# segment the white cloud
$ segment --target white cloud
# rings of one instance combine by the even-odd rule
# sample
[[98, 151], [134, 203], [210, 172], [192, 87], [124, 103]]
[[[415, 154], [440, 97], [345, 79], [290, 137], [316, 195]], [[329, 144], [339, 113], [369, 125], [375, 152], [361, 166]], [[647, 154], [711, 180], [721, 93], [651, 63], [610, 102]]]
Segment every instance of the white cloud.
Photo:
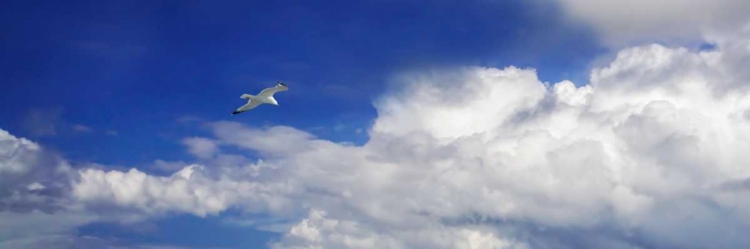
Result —
[[[577, 86], [568, 80], [550, 85], [538, 81], [534, 70], [509, 67], [504, 69], [471, 67], [448, 72], [413, 73], [401, 78], [407, 86], [400, 94], [388, 95], [376, 103], [378, 114], [366, 145], [358, 146], [334, 143], [291, 127], [256, 128], [233, 122], [209, 122], [211, 147], [190, 147], [207, 165], [190, 165], [169, 176], [149, 175], [137, 169], [122, 171], [91, 168], [76, 171], [68, 197], [68, 210], [116, 215], [117, 219], [140, 219], [182, 212], [206, 217], [234, 208], [250, 213], [263, 213], [282, 224], [291, 224], [275, 248], [513, 248], [748, 247], [750, 239], [740, 232], [750, 228], [749, 178], [750, 169], [743, 164], [750, 159], [749, 76], [742, 68], [750, 57], [749, 40], [724, 40], [716, 51], [702, 52], [652, 45], [623, 49], [609, 66], [592, 70], [590, 86]], [[25, 163], [38, 156], [33, 143], [0, 132], [1, 177], [35, 171]], [[29, 191], [28, 185], [38, 182], [49, 188], [51, 183], [29, 178], [7, 189]], [[31, 193], [21, 192], [5, 197], [10, 202]], [[259, 154], [262, 160], [248, 159]]]
[[[211, 172], [203, 166], [197, 165], [190, 165], [167, 177], [162, 177], [149, 175], [134, 168], [126, 172], [116, 171], [105, 171], [98, 169], [86, 169], [80, 171], [80, 179], [73, 188], [71, 196], [77, 201], [95, 207], [92, 211], [103, 211], [107, 212], [113, 209], [130, 214], [133, 222], [151, 216], [161, 216], [174, 213], [187, 213], [203, 217], [210, 215], [216, 215], [230, 208], [239, 206], [249, 211], [281, 211], [283, 205], [290, 205], [289, 197], [277, 194], [286, 192], [287, 185], [283, 183], [274, 183], [264, 184], [253, 181], [252, 168], [240, 169], [231, 169], [227, 171]], [[106, 210], [97, 210], [102, 208]]]
[[191, 164], [181, 161], [166, 161], [159, 159], [158, 159], [153, 162], [152, 168], [159, 169], [157, 170], [168, 172], [173, 172], [178, 171], [190, 165]]
[[232, 122], [217, 122], [212, 124], [212, 129], [214, 134], [221, 143], [234, 146], [245, 149], [257, 151], [267, 156], [282, 156], [299, 153], [307, 150], [319, 143], [328, 143], [328, 141], [319, 141], [312, 144], [308, 143], [315, 136], [308, 133], [291, 127], [283, 126], [275, 126], [265, 130], [248, 128], [240, 123]]
[[403, 78], [409, 85], [402, 94], [386, 96], [376, 104], [379, 115], [370, 133], [370, 141], [362, 146], [340, 145], [290, 127], [279, 126], [259, 129], [232, 122], [211, 123], [214, 139], [223, 147], [259, 152], [265, 160], [256, 162], [235, 155], [234, 163], [215, 168], [191, 166], [168, 177], [151, 176], [137, 170], [121, 171], [84, 170], [73, 192], [77, 202], [108, 204], [151, 215], [180, 212], [202, 215], [217, 214], [234, 206], [251, 213], [266, 213], [279, 220], [296, 221], [276, 248], [382, 247], [399, 248], [427, 247], [431, 248], [596, 247], [609, 246], [684, 247], [697, 246], [742, 247], [750, 244], [743, 234], [725, 232], [750, 229], [750, 203], [741, 201], [747, 193], [745, 185], [734, 183], [750, 180], [750, 168], [744, 167], [750, 148], [750, 122], [745, 115], [750, 109], [746, 78], [734, 63], [743, 62], [750, 52], [737, 46], [697, 54], [684, 49], [649, 45], [622, 50], [609, 66], [593, 70], [590, 85], [578, 87], [567, 81], [545, 86], [530, 69], [465, 68], [448, 73], [412, 74]]
[[[467, 68], [454, 73], [437, 73], [404, 77], [405, 84], [410, 86], [403, 90], [410, 96], [387, 96], [376, 104], [378, 115], [372, 132], [393, 135], [403, 135], [413, 132], [427, 132], [438, 138], [452, 138], [480, 133], [491, 130], [517, 113], [521, 109], [528, 109], [538, 105], [537, 101], [544, 97], [546, 91], [544, 84], [539, 84], [535, 71], [510, 68], [506, 70]], [[456, 81], [471, 82], [462, 84]]]
[[[97, 215], [80, 210], [81, 204], [72, 202], [68, 197], [71, 183], [75, 178], [74, 171], [67, 162], [55, 155], [45, 150], [38, 144], [23, 138], [16, 137], [0, 129], [0, 248], [37, 248], [41, 247], [34, 241], [44, 240], [51, 237], [67, 237], [72, 234], [75, 228], [100, 219]], [[62, 248], [59, 244], [54, 247], [41, 246], [45, 248]]]
[[272, 248], [278, 249], [285, 248], [414, 248], [415, 243], [407, 244], [403, 241], [419, 241], [421, 248], [452, 248], [471, 249], [486, 248], [490, 249], [515, 248], [529, 248], [525, 244], [503, 239], [496, 236], [491, 229], [474, 226], [468, 226], [464, 228], [445, 227], [438, 224], [415, 231], [398, 233], [377, 233], [355, 220], [337, 220], [328, 218], [326, 212], [312, 209], [307, 217], [291, 228], [287, 234], [283, 237], [281, 242], [271, 244]]
[[29, 161], [34, 161], [36, 156], [35, 152], [39, 151], [40, 149], [39, 145], [33, 142], [23, 138], [18, 138], [10, 134], [6, 131], [0, 129], [0, 160], [0, 172], [7, 172], [20, 174], [29, 171], [30, 166]]
[[217, 182], [210, 182], [211, 185], [196, 183], [190, 185], [194, 172], [194, 166], [189, 166], [169, 177], [160, 177], [150, 176], [133, 168], [129, 172], [112, 171], [106, 172], [96, 169], [89, 169], [81, 171], [81, 180], [75, 187], [73, 191], [73, 197], [81, 201], [95, 203], [113, 201], [115, 205], [127, 208], [132, 208], [143, 211], [149, 214], [159, 214], [169, 211], [175, 211], [189, 213], [202, 216], [224, 210], [228, 208], [224, 195], [228, 194], [224, 188], [220, 191], [212, 191], [213, 186], [221, 184]]
[[186, 138], [182, 140], [184, 145], [188, 146], [190, 153], [199, 158], [203, 159], [212, 157], [216, 153], [218, 152], [218, 144], [213, 140], [205, 138], [199, 137], [189, 137], [191, 138]]
[[601, 35], [604, 42], [610, 46], [619, 47], [647, 42], [657, 42], [692, 43], [699, 42], [716, 35], [730, 34], [745, 27], [750, 21], [750, 2], [741, 0], [720, 0], [714, 1], [692, 0], [659, 0], [655, 1], [643, 0], [624, 1], [620, 0], [558, 0], [564, 11], [572, 18], [590, 25]]
[[46, 187], [45, 186], [37, 182], [35, 182], [33, 183], [28, 185], [27, 188], [29, 190], [42, 190]]
[[59, 209], [62, 204], [60, 198], [69, 189], [70, 167], [66, 162], [55, 156], [46, 154], [42, 148], [37, 144], [24, 138], [15, 137], [4, 130], [0, 130], [0, 212], [10, 210], [19, 210], [26, 211], [39, 210], [50, 211]]

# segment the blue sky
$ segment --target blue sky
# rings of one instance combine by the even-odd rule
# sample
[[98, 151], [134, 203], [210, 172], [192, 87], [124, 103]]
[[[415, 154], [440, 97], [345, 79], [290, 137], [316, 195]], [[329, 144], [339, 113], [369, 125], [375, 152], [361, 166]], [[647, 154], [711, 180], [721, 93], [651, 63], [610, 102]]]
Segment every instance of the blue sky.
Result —
[[[554, 3], [539, 5], [524, 1], [390, 1], [290, 1], [5, 1], [0, 9], [0, 76], [0, 127], [17, 136], [32, 139], [70, 161], [75, 166], [96, 163], [115, 170], [136, 167], [145, 172], [166, 174], [150, 167], [157, 160], [191, 162], [199, 160], [185, 150], [181, 138], [210, 135], [212, 131], [203, 124], [209, 121], [235, 121], [254, 127], [282, 125], [309, 132], [326, 140], [362, 144], [368, 141], [367, 131], [378, 116], [372, 102], [398, 85], [394, 78], [401, 73], [422, 70], [438, 70], [462, 66], [505, 67], [510, 65], [536, 68], [541, 81], [553, 83], [568, 79], [580, 85], [587, 84], [591, 63], [601, 56], [612, 52], [590, 26], [564, 18], [560, 6]], [[227, 247], [264, 246], [269, 240], [277, 240], [281, 234], [227, 224], [223, 216], [203, 218], [188, 215], [176, 215], [127, 226], [113, 222], [97, 222], [76, 228], [79, 235], [111, 239], [123, 244], [165, 244], [192, 247]], [[241, 115], [229, 116], [230, 112], [245, 102], [238, 97], [244, 93], [254, 94], [278, 81], [285, 81], [291, 90], [277, 95], [280, 107], [267, 105]]]
[[[22, 136], [36, 137], [75, 160], [90, 160], [109, 164], [130, 165], [148, 162], [154, 158], [177, 159], [184, 156], [175, 140], [197, 131], [196, 127], [177, 122], [180, 117], [193, 117], [211, 120], [223, 119], [243, 101], [237, 97], [242, 93], [253, 93], [282, 79], [294, 90], [279, 97], [280, 108], [264, 107], [249, 115], [236, 116], [232, 119], [255, 124], [283, 124], [310, 130], [324, 138], [362, 143], [367, 138], [354, 132], [359, 128], [366, 128], [375, 115], [371, 102], [388, 88], [390, 77], [402, 71], [458, 65], [537, 67], [542, 80], [552, 82], [572, 78], [585, 80], [587, 63], [601, 50], [592, 34], [583, 27], [566, 24], [554, 7], [534, 8], [519, 1], [436, 1], [426, 4], [415, 1], [288, 1], [270, 3], [265, 1], [183, 1], [179, 3], [152, 1], [69, 1], [10, 1], [3, 10], [3, 67], [2, 104], [8, 111], [0, 113], [0, 126]], [[71, 128], [77, 124], [92, 128], [91, 134], [76, 133]], [[33, 112], [42, 112], [37, 122], [30, 121]], [[340, 132], [331, 131], [338, 124], [347, 124]], [[53, 125], [56, 136], [43, 136], [50, 130]], [[107, 130], [116, 132], [119, 136], [106, 136]]]

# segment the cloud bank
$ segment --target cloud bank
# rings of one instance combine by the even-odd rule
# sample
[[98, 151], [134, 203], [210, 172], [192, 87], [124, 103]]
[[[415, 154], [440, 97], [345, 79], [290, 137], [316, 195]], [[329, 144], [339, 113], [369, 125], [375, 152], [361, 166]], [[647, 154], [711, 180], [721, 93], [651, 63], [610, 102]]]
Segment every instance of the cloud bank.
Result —
[[[589, 85], [577, 86], [568, 80], [552, 84], [539, 81], [534, 69], [466, 67], [450, 71], [409, 73], [398, 78], [407, 86], [375, 102], [379, 114], [369, 132], [370, 140], [361, 146], [331, 142], [289, 126], [259, 128], [235, 122], [208, 122], [210, 138], [185, 138], [189, 151], [203, 160], [166, 176], [149, 175], [135, 168], [127, 171], [84, 168], [71, 169], [61, 158], [52, 161], [56, 168], [38, 168], [38, 158], [46, 156], [36, 143], [0, 132], [0, 173], [6, 218], [20, 205], [54, 217], [54, 212], [127, 220], [140, 220], [182, 213], [200, 216], [220, 215], [229, 210], [241, 210], [238, 219], [252, 219], [250, 214], [265, 214], [280, 224], [284, 236], [270, 245], [274, 248], [661, 248], [749, 247], [750, 239], [742, 232], [750, 228], [750, 169], [745, 164], [750, 158], [750, 102], [747, 71], [741, 68], [750, 62], [750, 40], [738, 38], [722, 42], [715, 51], [694, 52], [684, 48], [649, 45], [623, 49], [608, 66], [592, 70]], [[47, 189], [58, 190], [46, 200], [35, 193]]]
[[571, 18], [591, 26], [601, 36], [604, 43], [610, 46], [618, 48], [630, 45], [656, 41], [672, 43], [694, 43], [706, 40], [711, 41], [749, 27], [750, 18], [747, 14], [750, 10], [750, 2], [738, 0], [722, 0], [712, 1], [690, 0], [666, 0], [654, 1], [640, 0], [630, 1], [608, 0], [557, 0], [563, 11]]

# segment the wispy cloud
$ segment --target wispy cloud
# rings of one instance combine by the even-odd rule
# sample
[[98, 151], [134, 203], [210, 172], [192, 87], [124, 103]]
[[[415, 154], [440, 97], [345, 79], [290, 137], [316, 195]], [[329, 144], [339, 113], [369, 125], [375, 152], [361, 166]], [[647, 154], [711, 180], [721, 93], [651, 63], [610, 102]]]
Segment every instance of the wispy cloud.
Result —
[[30, 109], [23, 121], [23, 127], [33, 136], [41, 137], [50, 136], [54, 136], [58, 134], [58, 127], [60, 122], [63, 109], [58, 107], [59, 108], [51, 108], [47, 109], [37, 108]]
[[199, 158], [209, 158], [218, 152], [218, 144], [215, 140], [199, 137], [193, 137], [189, 138], [182, 139], [183, 144], [188, 147], [190, 153]]
[[92, 132], [93, 131], [90, 127], [80, 124], [76, 124], [73, 126], [73, 130], [77, 132], [88, 133]]

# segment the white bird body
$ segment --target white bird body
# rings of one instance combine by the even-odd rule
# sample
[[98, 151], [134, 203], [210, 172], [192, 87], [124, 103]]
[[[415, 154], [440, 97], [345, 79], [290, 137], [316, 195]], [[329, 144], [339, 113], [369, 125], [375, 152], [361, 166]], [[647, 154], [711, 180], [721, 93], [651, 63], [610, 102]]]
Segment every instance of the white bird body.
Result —
[[276, 86], [264, 89], [259, 94], [255, 95], [246, 94], [242, 94], [240, 98], [247, 99], [248, 101], [246, 104], [236, 109], [232, 114], [233, 115], [250, 110], [262, 104], [269, 104], [277, 106], [279, 105], [277, 101], [273, 96], [276, 92], [284, 91], [288, 91], [288, 87], [282, 82], [277, 82]]

